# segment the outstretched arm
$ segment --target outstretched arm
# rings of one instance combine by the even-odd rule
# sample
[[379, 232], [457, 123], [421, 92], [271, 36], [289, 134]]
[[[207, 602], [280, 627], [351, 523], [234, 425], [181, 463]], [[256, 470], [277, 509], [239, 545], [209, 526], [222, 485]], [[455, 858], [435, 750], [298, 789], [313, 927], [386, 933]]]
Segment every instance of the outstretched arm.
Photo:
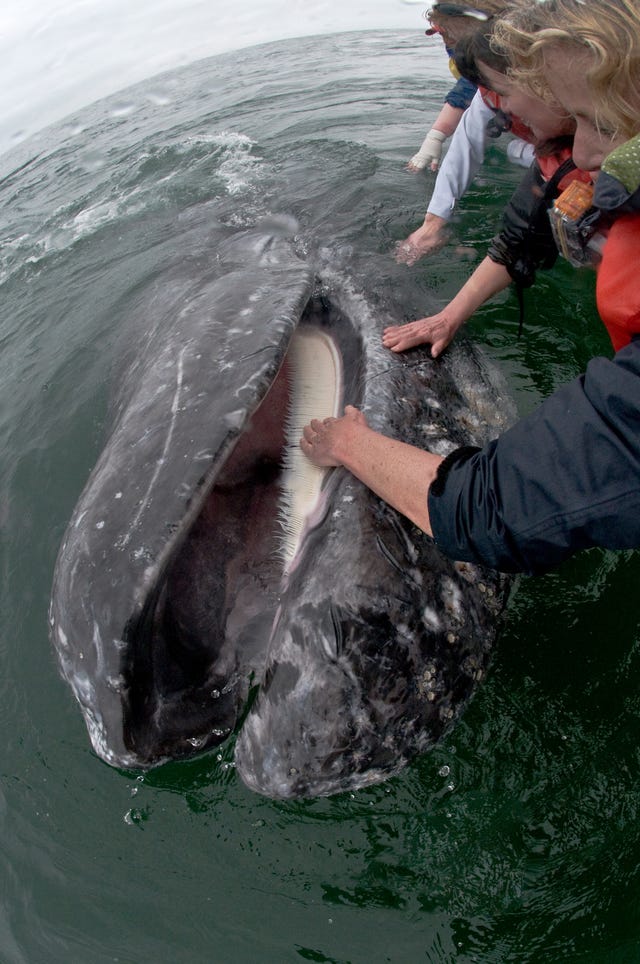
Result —
[[508, 287], [512, 279], [506, 267], [497, 263], [487, 256], [481, 263], [450, 303], [439, 313], [402, 325], [389, 327], [384, 330], [382, 340], [384, 346], [395, 352], [400, 352], [422, 344], [431, 344], [431, 354], [434, 359], [446, 348], [464, 322], [489, 298]]
[[[481, 94], [477, 93], [462, 118], [453, 136], [446, 156], [438, 173], [423, 225], [396, 246], [395, 255], [397, 262], [412, 265], [421, 257], [438, 249], [446, 239], [444, 229], [452, 215], [457, 202], [464, 194], [483, 161], [486, 141], [486, 124], [493, 115], [482, 99]], [[433, 243], [433, 234], [438, 234], [437, 243]]]
[[321, 466], [343, 466], [384, 500], [407, 517], [429, 535], [432, 534], [427, 501], [429, 488], [435, 477], [442, 458], [434, 454], [380, 434], [369, 427], [363, 414], [352, 406], [346, 406], [344, 417], [313, 420], [304, 428], [300, 444], [303, 451], [314, 464]]
[[418, 151], [407, 164], [407, 169], [413, 172], [421, 170], [429, 164], [431, 171], [435, 172], [439, 165], [444, 141], [454, 133], [463, 114], [464, 110], [445, 103]]

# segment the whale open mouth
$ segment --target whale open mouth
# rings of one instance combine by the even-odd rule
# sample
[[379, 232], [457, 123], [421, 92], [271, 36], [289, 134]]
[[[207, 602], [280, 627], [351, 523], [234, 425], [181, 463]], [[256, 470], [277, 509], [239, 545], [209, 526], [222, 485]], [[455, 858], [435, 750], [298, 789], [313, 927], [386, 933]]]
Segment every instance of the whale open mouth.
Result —
[[445, 455], [460, 445], [483, 445], [510, 424], [512, 410], [497, 372], [471, 342], [460, 341], [437, 363], [421, 350], [400, 358], [382, 348], [382, 326], [400, 323], [404, 312], [370, 279], [377, 266], [368, 258], [360, 288], [358, 262], [345, 275], [328, 248], [315, 263], [294, 250], [290, 232], [262, 223], [244, 231], [225, 225], [220, 244], [197, 237], [196, 258], [180, 259], [131, 302], [131, 336], [116, 357], [104, 444], [65, 529], [53, 577], [48, 629], [63, 674], [79, 703], [95, 753], [110, 765], [134, 770], [193, 756], [230, 738], [237, 774], [250, 789], [277, 798], [321, 796], [369, 785], [397, 772], [441, 737], [470, 699], [487, 665], [507, 587], [498, 575], [449, 561], [423, 532], [346, 471], [316, 471], [299, 450], [300, 429], [312, 418], [336, 415], [349, 403], [363, 410], [378, 431]]
[[298, 447], [303, 426], [311, 419], [337, 415], [344, 404], [359, 404], [361, 388], [360, 336], [342, 312], [320, 294], [309, 300], [277, 375], [213, 480], [196, 492], [197, 514], [187, 531], [176, 535], [176, 545], [140, 616], [127, 627], [124, 675], [126, 682], [124, 742], [139, 760], [150, 762], [188, 755], [219, 743], [232, 732], [246, 702], [253, 677], [259, 681], [283, 588], [290, 572], [303, 561], [305, 537], [324, 517], [331, 488], [328, 470], [314, 467]]

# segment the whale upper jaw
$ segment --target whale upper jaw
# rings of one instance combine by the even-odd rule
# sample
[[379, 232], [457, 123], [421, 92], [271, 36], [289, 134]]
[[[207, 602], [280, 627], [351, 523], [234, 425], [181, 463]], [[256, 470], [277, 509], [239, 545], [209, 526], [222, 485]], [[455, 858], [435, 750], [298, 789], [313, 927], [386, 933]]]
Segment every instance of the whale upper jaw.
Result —
[[[137, 331], [130, 364], [122, 368], [114, 400], [111, 432], [69, 522], [56, 562], [49, 618], [51, 638], [63, 673], [80, 704], [95, 751], [110, 764], [127, 768], [155, 765], [167, 759], [192, 754], [227, 737], [247, 696], [250, 674], [257, 666], [224, 651], [219, 670], [197, 644], [176, 655], [164, 641], [157, 610], [166, 596], [166, 576], [180, 564], [180, 554], [216, 480], [279, 371], [288, 345], [314, 287], [314, 274], [293, 252], [290, 241], [258, 231], [231, 235], [227, 248], [220, 247], [210, 274], [194, 280], [189, 266], [157, 284], [136, 312]], [[216, 592], [212, 573], [206, 585]], [[228, 524], [223, 536], [234, 536]], [[205, 540], [203, 550], [216, 548]], [[196, 539], [192, 560], [199, 554]]]

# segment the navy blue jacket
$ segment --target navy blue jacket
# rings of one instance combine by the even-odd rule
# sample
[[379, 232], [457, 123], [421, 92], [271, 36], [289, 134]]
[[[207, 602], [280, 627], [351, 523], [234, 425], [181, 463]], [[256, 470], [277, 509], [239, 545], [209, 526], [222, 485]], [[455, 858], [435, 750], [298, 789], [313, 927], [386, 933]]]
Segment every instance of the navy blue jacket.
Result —
[[429, 493], [429, 511], [435, 541], [446, 555], [509, 572], [540, 573], [554, 567], [578, 550], [596, 546], [614, 549], [640, 548], [640, 336], [610, 359], [594, 357], [583, 375], [559, 389], [530, 414], [482, 450], [465, 448], [452, 453], [442, 464]]
[[466, 110], [469, 106], [477, 90], [477, 86], [461, 76], [454, 86], [447, 94], [444, 102], [455, 108]]

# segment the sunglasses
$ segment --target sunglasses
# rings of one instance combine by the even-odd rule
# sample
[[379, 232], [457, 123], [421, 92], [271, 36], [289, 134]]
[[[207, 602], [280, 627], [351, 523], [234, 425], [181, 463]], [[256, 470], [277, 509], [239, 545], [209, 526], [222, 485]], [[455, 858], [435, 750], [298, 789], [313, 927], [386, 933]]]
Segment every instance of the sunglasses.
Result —
[[[493, 18], [488, 14], [475, 8], [453, 3], [443, 2], [433, 4], [430, 10], [424, 14], [427, 19], [431, 20], [434, 14], [440, 14], [452, 17], [469, 17], [484, 22], [488, 21]], [[432, 28], [426, 31], [426, 35], [432, 35], [438, 32], [437, 28]]]

